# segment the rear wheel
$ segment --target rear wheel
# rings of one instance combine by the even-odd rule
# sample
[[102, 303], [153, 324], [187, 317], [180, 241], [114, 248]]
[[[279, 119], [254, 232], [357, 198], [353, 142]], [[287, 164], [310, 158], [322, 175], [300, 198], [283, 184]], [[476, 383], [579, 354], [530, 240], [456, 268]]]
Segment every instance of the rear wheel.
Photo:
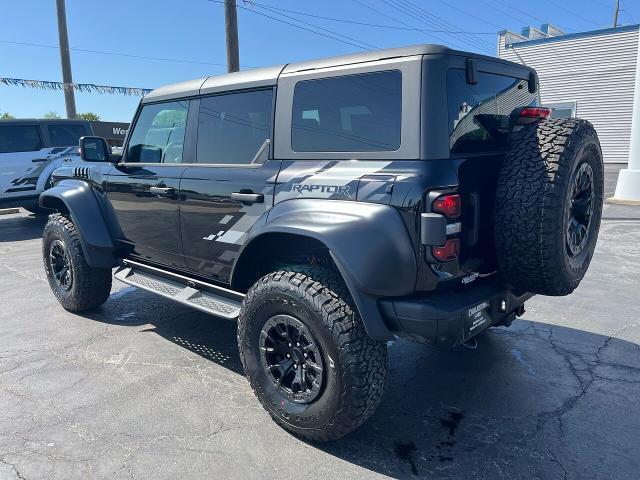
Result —
[[266, 275], [251, 288], [244, 300], [238, 323], [238, 343], [244, 371], [262, 405], [279, 425], [304, 438], [315, 441], [326, 441], [338, 438], [357, 428], [372, 414], [382, 398], [387, 374], [387, 346], [368, 337], [341, 278], [331, 270], [317, 267], [293, 268]]
[[98, 306], [105, 302], [109, 296], [112, 282], [111, 269], [93, 268], [87, 264], [76, 227], [70, 219], [61, 214], [57, 213], [50, 216], [43, 233], [43, 261], [48, 281], [54, 294], [62, 306], [67, 310], [74, 312], [85, 311]]
[[501, 169], [497, 191], [495, 214], [495, 228], [496, 250], [501, 273], [514, 286], [530, 292], [546, 295], [567, 295], [576, 288], [586, 273], [594, 251], [600, 223], [603, 199], [603, 163], [601, 150], [596, 132], [589, 122], [578, 119], [551, 119], [525, 126], [513, 134], [511, 149]]

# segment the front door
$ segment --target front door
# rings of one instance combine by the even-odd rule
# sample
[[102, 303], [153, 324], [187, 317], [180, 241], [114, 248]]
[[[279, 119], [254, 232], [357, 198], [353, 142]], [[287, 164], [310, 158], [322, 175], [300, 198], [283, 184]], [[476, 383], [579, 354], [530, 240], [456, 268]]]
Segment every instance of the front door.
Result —
[[106, 190], [123, 235], [119, 240], [129, 245], [132, 250], [132, 256], [142, 260], [176, 268], [184, 268], [180, 231], [179, 212], [179, 201], [180, 179], [185, 168], [184, 163], [189, 161], [188, 135], [185, 135], [189, 105], [189, 100], [142, 105], [121, 163], [109, 173]]
[[187, 167], [182, 177], [180, 215], [184, 256], [188, 268], [194, 272], [221, 282], [228, 282], [233, 264], [250, 228], [272, 206], [275, 181], [280, 167], [280, 161], [269, 160], [273, 102], [273, 89], [263, 89], [204, 97], [192, 103], [198, 106], [198, 126], [196, 163]]

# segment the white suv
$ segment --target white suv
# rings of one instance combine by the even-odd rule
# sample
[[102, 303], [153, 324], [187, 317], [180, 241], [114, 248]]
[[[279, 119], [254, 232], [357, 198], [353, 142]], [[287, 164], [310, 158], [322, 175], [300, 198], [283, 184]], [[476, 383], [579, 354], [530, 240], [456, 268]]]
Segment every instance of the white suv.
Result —
[[39, 214], [47, 212], [38, 206], [38, 197], [49, 185], [52, 172], [64, 163], [82, 162], [78, 153], [79, 137], [93, 135], [91, 126], [88, 121], [79, 120], [13, 119], [11, 120], [0, 120], [0, 208], [15, 207], [22, 207], [33, 213]]

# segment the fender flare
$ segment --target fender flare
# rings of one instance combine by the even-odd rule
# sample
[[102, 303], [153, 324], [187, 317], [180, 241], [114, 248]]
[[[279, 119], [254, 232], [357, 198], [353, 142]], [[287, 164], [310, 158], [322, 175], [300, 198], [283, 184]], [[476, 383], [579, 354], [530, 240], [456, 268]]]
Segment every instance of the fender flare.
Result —
[[284, 233], [310, 237], [324, 244], [328, 249], [350, 292], [370, 337], [383, 341], [393, 339], [393, 335], [382, 318], [377, 303], [377, 298], [407, 295], [414, 291], [417, 274], [417, 267], [412, 243], [404, 222], [396, 209], [388, 205], [317, 199], [292, 199], [276, 205], [254, 225], [237, 257], [239, 261], [244, 251], [266, 234], [273, 233]]
[[39, 198], [39, 205], [44, 208], [58, 209], [61, 202], [65, 206], [80, 234], [80, 240], [88, 265], [95, 268], [111, 268], [116, 265], [115, 246], [105, 222], [102, 210], [92, 188], [87, 182], [80, 180], [64, 179], [51, 188], [44, 191]]

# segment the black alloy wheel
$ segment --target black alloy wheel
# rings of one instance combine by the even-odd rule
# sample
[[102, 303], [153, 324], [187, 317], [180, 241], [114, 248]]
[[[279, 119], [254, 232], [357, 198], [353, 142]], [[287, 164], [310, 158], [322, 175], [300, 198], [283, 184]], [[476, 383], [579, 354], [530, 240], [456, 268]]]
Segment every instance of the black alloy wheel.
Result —
[[567, 214], [566, 239], [568, 252], [569, 256], [574, 257], [580, 255], [588, 241], [591, 221], [594, 204], [594, 187], [593, 170], [589, 163], [584, 162], [578, 166], [572, 177], [571, 186], [571, 192], [568, 198]]
[[323, 384], [323, 361], [318, 343], [310, 332], [301, 321], [289, 315], [280, 314], [272, 317], [266, 322], [260, 336], [260, 346], [262, 366], [268, 374], [277, 390], [284, 396], [295, 403], [305, 404], [314, 401], [321, 391]]
[[73, 282], [73, 272], [71, 267], [71, 263], [68, 252], [63, 242], [57, 239], [51, 242], [49, 250], [49, 263], [50, 269], [57, 284], [60, 288], [66, 291], [71, 289]]

